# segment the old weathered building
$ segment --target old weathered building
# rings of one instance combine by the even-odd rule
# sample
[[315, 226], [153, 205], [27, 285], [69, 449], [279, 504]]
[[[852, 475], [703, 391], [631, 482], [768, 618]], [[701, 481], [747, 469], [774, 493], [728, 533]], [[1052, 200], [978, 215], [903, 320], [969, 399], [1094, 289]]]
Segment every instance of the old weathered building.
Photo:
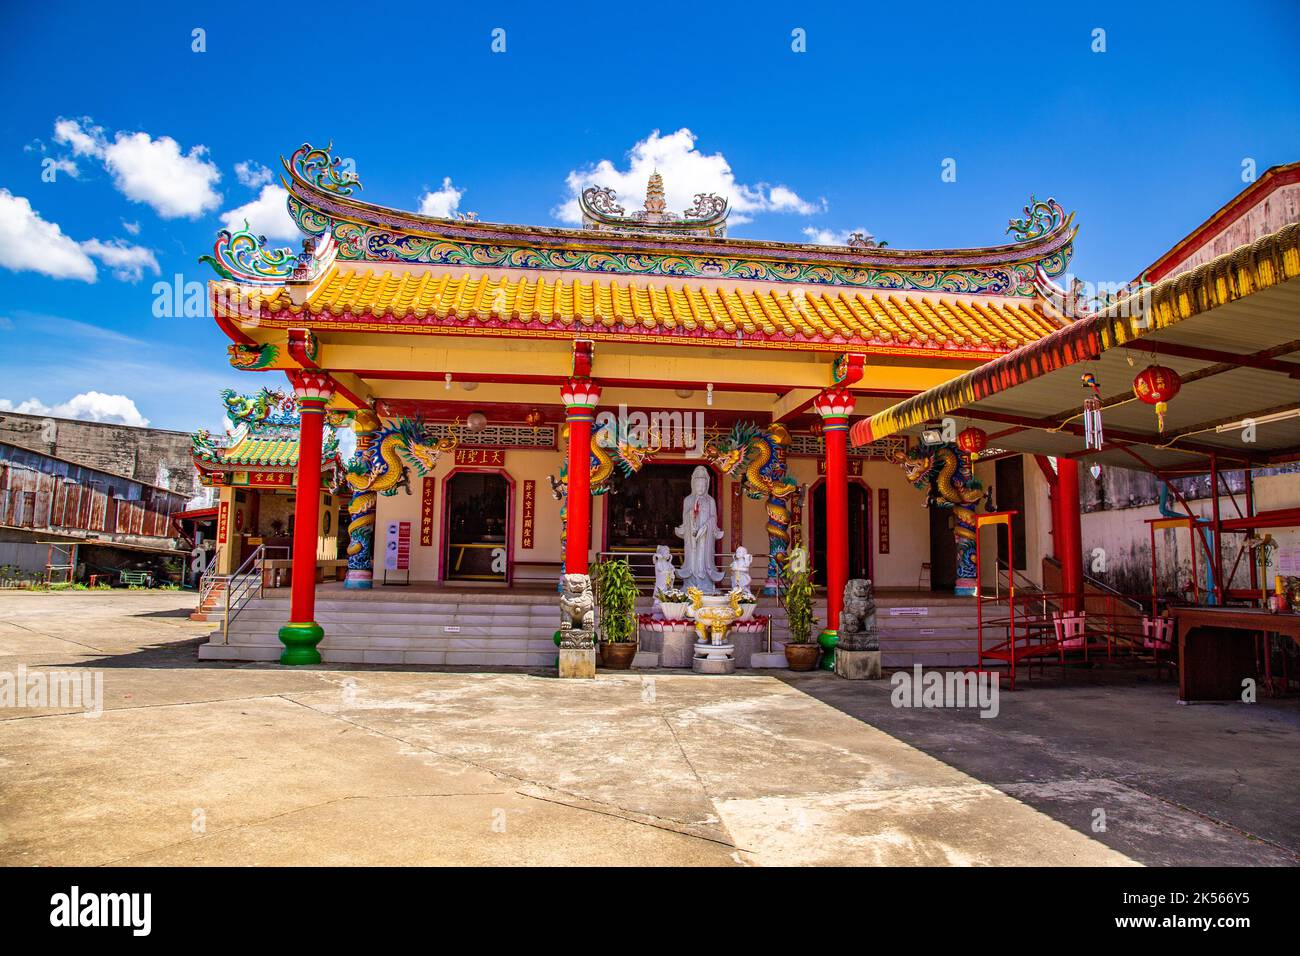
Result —
[[188, 432], [76, 420], [0, 411], [0, 441], [149, 485], [169, 489], [190, 499], [204, 493], [190, 458], [191, 440]]
[[173, 519], [184, 511], [189, 496], [0, 441], [0, 562], [6, 579], [42, 576], [55, 581], [84, 580], [93, 575], [109, 583], [118, 581], [123, 570], [148, 571], [158, 583], [169, 578], [179, 581], [186, 552], [180, 549], [180, 537]]

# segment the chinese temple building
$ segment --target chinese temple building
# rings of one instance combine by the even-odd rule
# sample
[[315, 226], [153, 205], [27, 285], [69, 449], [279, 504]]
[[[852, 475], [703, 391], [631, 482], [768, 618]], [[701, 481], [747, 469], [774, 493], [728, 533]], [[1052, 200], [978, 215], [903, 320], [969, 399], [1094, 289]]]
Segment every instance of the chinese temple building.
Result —
[[[674, 533], [695, 467], [706, 464], [721, 530], [720, 556], [742, 546], [755, 556], [754, 581], [770, 592], [793, 546], [807, 547], [833, 623], [846, 579], [870, 577], [878, 588], [932, 586], [974, 592], [968, 529], [971, 496], [979, 498], [968, 449], [946, 436], [951, 467], [925, 492], [907, 464], [913, 443], [900, 435], [856, 445], [849, 440], [849, 416], [869, 416], [982, 367], [1071, 324], [1052, 295], [1070, 257], [1077, 226], [1056, 202], [1033, 200], [1007, 230], [1012, 241], [977, 248], [906, 251], [858, 239], [850, 246], [827, 246], [727, 238], [727, 200], [703, 193], [681, 214], [668, 210], [659, 173], [651, 177], [643, 209], [628, 213], [609, 189], [590, 188], [581, 196], [582, 229], [569, 229], [434, 218], [364, 202], [361, 181], [327, 150], [304, 145], [282, 162], [290, 212], [306, 236], [300, 253], [271, 247], [247, 230], [221, 233], [209, 262], [220, 276], [210, 284], [211, 305], [235, 368], [288, 377], [302, 423], [296, 443], [250, 433], [223, 450], [196, 445], [195, 462], [234, 510], [241, 490], [283, 495], [288, 480], [319, 493], [295, 498], [292, 599], [282, 622], [285, 663], [315, 661], [322, 632], [315, 619], [316, 559], [329, 550], [330, 469], [338, 467], [326, 426], [348, 424], [357, 436], [357, 455], [346, 465], [349, 553], [346, 581], [330, 600], [399, 582], [433, 586], [404, 592], [410, 601], [448, 587], [480, 588], [480, 603], [499, 601], [501, 589], [553, 597], [560, 572], [582, 573], [601, 555], [629, 555], [644, 568], [658, 545], [682, 546]], [[241, 557], [229, 538], [219, 570], [231, 574]]]
[[[203, 429], [194, 434], [191, 455], [203, 486], [217, 489], [214, 570], [225, 576], [239, 568], [257, 551], [264, 561], [273, 584], [277, 570], [287, 584], [291, 568], [289, 559], [295, 532], [295, 512], [299, 486], [299, 414], [295, 397], [277, 388], [264, 388], [250, 398], [226, 389], [221, 395], [228, 424], [226, 436], [213, 436]], [[336, 435], [331, 427], [321, 442], [315, 500], [314, 549], [320, 577], [346, 563], [337, 556], [336, 489], [342, 470]]]

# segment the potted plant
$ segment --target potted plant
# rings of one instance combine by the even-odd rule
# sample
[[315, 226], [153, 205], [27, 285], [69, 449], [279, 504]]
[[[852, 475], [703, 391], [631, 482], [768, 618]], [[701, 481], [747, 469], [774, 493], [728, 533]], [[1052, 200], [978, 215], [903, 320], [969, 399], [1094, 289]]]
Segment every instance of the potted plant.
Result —
[[746, 621], [752, 620], [757, 604], [757, 598], [747, 589], [739, 589], [738, 602], [741, 613], [739, 620]]
[[592, 566], [592, 580], [597, 610], [597, 626], [600, 639], [602, 665], [612, 669], [629, 669], [637, 649], [638, 628], [635, 607], [639, 592], [630, 567], [626, 559], [609, 559]]
[[679, 621], [686, 619], [686, 609], [689, 603], [689, 597], [685, 591], [677, 588], [660, 589], [657, 593], [663, 616], [666, 620]]
[[815, 668], [820, 650], [818, 644], [812, 640], [812, 632], [816, 621], [813, 615], [813, 589], [810, 570], [805, 561], [787, 561], [784, 571], [787, 587], [782, 603], [786, 613], [790, 638], [784, 648], [789, 668], [796, 671], [808, 671]]

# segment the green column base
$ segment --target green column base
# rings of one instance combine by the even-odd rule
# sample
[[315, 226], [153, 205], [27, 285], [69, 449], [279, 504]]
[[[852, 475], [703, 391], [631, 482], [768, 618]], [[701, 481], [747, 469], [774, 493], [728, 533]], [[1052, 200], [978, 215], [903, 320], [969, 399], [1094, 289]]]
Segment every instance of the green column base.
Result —
[[323, 628], [315, 622], [299, 623], [290, 622], [280, 628], [278, 635], [285, 648], [280, 658], [280, 663], [286, 665], [321, 664], [321, 657], [315, 646], [324, 638]]
[[838, 642], [838, 631], [829, 629], [824, 631], [818, 636], [817, 641], [823, 652], [819, 666], [821, 670], [833, 671], [835, 666], [835, 652]]

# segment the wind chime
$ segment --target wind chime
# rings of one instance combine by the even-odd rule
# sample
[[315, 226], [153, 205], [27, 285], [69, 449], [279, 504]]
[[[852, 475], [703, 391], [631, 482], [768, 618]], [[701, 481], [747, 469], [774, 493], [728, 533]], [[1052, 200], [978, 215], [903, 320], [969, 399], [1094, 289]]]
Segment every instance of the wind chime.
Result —
[[[1088, 450], [1101, 451], [1103, 444], [1102, 420], [1101, 416], [1102, 406], [1099, 384], [1095, 376], [1090, 372], [1086, 372], [1081, 375], [1081, 382], [1084, 387], [1092, 389], [1092, 393], [1085, 398], [1083, 405], [1083, 419], [1085, 435], [1085, 445]], [[1100, 480], [1101, 466], [1093, 462], [1089, 469], [1094, 480]]]
[[1096, 378], [1092, 373], [1086, 372], [1081, 377], [1082, 386], [1092, 389], [1093, 393], [1085, 398], [1083, 405], [1083, 418], [1085, 434], [1085, 445], [1087, 449], [1101, 451], [1103, 443], [1103, 437], [1101, 413], [1102, 407], [1099, 384]]

